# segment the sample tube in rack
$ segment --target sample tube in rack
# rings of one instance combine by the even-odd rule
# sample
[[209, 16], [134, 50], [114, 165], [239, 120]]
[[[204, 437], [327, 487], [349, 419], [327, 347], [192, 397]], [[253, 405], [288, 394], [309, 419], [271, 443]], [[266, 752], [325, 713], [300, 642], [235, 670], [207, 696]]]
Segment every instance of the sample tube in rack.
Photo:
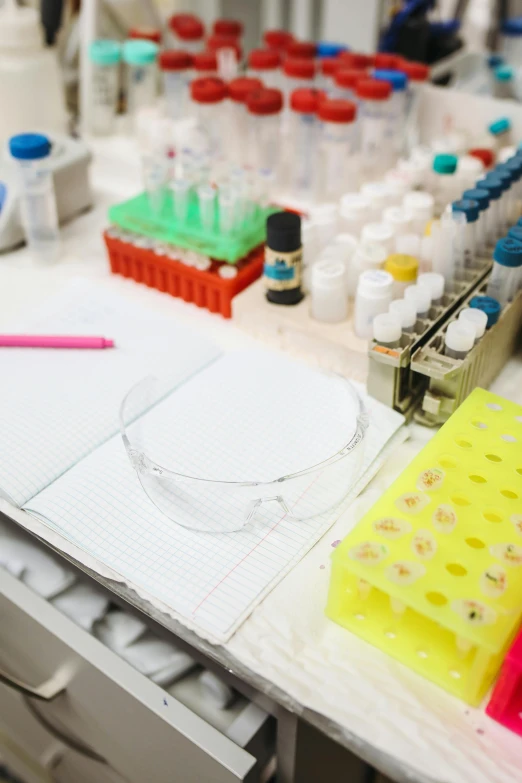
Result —
[[395, 242], [395, 235], [394, 228], [388, 224], [382, 223], [368, 223], [363, 228], [361, 235], [361, 240], [381, 244], [386, 250], [388, 256], [394, 252]]
[[475, 230], [476, 252], [478, 257], [482, 257], [486, 255], [488, 242], [488, 211], [490, 204], [490, 196], [487, 190], [476, 188], [465, 190], [463, 194], [463, 199], [475, 201], [478, 205], [479, 211], [479, 216], [476, 225]]
[[254, 167], [260, 170], [266, 170], [272, 172], [277, 176], [280, 156], [281, 140], [281, 113], [283, 106], [283, 96], [281, 91], [276, 89], [263, 89], [249, 94], [247, 100], [247, 106], [249, 117], [249, 139], [252, 145]]
[[401, 318], [396, 314], [392, 312], [377, 314], [373, 320], [373, 339], [381, 345], [390, 348], [395, 348], [399, 347], [402, 333], [402, 329]]
[[423, 319], [428, 317], [431, 304], [431, 291], [426, 287], [415, 284], [407, 287], [404, 292], [404, 298], [415, 306], [417, 315], [417, 317]]
[[192, 65], [192, 56], [187, 52], [176, 50], [169, 50], [160, 53], [158, 62], [163, 75], [163, 80], [166, 106], [169, 118], [174, 119], [178, 119], [182, 117], [186, 110], [188, 98], [188, 87]]
[[176, 46], [193, 54], [195, 54], [203, 50], [204, 44], [205, 29], [201, 20], [196, 15], [180, 13], [170, 17], [169, 24], [170, 31], [173, 36]]
[[237, 77], [239, 72], [239, 67], [242, 57], [242, 47], [236, 38], [232, 36], [221, 36], [214, 34], [207, 39], [207, 46], [209, 50], [216, 52], [218, 65], [218, 76], [226, 81], [232, 80]]
[[476, 332], [474, 326], [464, 321], [457, 320], [449, 323], [444, 336], [444, 354], [449, 357], [455, 359], [464, 360], [474, 345]]
[[374, 79], [361, 79], [357, 84], [356, 90], [359, 101], [359, 108], [360, 114], [358, 124], [362, 168], [366, 177], [378, 179], [390, 168], [393, 156], [393, 140], [389, 133], [389, 101], [392, 91], [391, 85], [387, 82]]
[[354, 104], [347, 101], [332, 99], [326, 99], [318, 102], [317, 115], [321, 123], [319, 149], [319, 169], [321, 178], [320, 187], [321, 197], [327, 201], [337, 200], [341, 195], [349, 182], [353, 182], [356, 178], [355, 163], [355, 134], [354, 123], [356, 115], [356, 108]]
[[259, 79], [251, 77], [239, 77], [229, 82], [228, 87], [228, 103], [227, 107], [228, 119], [224, 141], [228, 152], [229, 160], [239, 165], [247, 165], [251, 158], [248, 147], [248, 115], [246, 103], [249, 94], [258, 91], [264, 87]]
[[347, 319], [348, 312], [348, 299], [346, 290], [345, 269], [343, 262], [332, 258], [320, 260], [313, 265], [311, 279], [311, 315], [316, 320], [331, 323], [338, 323]]
[[371, 206], [371, 218], [368, 222], [383, 222], [382, 219], [384, 209], [389, 206], [392, 196], [391, 188], [387, 182], [383, 181], [369, 182], [363, 184], [360, 189], [360, 193], [364, 196], [369, 199]]
[[260, 79], [266, 87], [281, 89], [281, 56], [277, 50], [271, 49], [254, 49], [249, 53], [248, 60], [248, 70], [249, 76]]
[[485, 178], [476, 182], [476, 188], [482, 191], [487, 191], [489, 198], [489, 206], [485, 214], [486, 218], [486, 244], [492, 247], [500, 236], [500, 201], [502, 193], [502, 183], [498, 180], [494, 178]]
[[416, 191], [412, 191], [405, 194], [403, 200], [403, 205], [408, 211], [412, 213], [412, 231], [422, 236], [425, 232], [428, 222], [432, 220], [434, 215], [435, 203], [433, 195], [426, 192]]
[[318, 87], [331, 97], [334, 97], [335, 89], [334, 77], [336, 72], [340, 67], [340, 63], [337, 57], [325, 57], [320, 60], [319, 65], [319, 73], [317, 78], [318, 82]]
[[364, 71], [357, 69], [350, 69], [342, 67], [338, 67], [335, 71], [333, 76], [334, 92], [335, 97], [354, 102], [357, 102], [356, 88], [359, 81], [368, 78], [368, 74]]
[[408, 77], [403, 71], [391, 70], [374, 70], [372, 78], [387, 82], [392, 86], [392, 93], [389, 100], [388, 111], [388, 133], [391, 138], [395, 159], [401, 154], [405, 145], [405, 132], [407, 100]]
[[199, 128], [206, 140], [206, 152], [212, 157], [217, 157], [221, 151], [223, 142], [223, 131], [226, 124], [226, 106], [225, 101], [227, 94], [226, 84], [219, 78], [208, 77], [193, 80], [190, 86], [190, 91]]
[[416, 257], [400, 254], [393, 254], [388, 256], [384, 266], [385, 270], [391, 274], [393, 278], [393, 298], [396, 299], [402, 298], [407, 287], [415, 283], [418, 273], [419, 263]]
[[399, 319], [401, 324], [401, 328], [404, 333], [409, 334], [414, 332], [417, 319], [417, 314], [416, 305], [412, 302], [405, 299], [396, 299], [391, 302], [389, 308], [389, 312], [395, 314]]
[[175, 219], [180, 223], [184, 223], [187, 221], [189, 204], [189, 198], [191, 187], [190, 181], [186, 179], [174, 179], [170, 184], [173, 203], [173, 211]]
[[461, 212], [465, 217], [464, 229], [461, 230], [457, 240], [460, 244], [461, 250], [463, 257], [463, 264], [465, 268], [470, 268], [474, 266], [476, 255], [476, 241], [475, 236], [479, 213], [479, 206], [477, 202], [469, 199], [462, 199], [452, 203], [451, 207], [452, 213]]
[[127, 40], [123, 46], [123, 59], [126, 65], [126, 81], [127, 111], [129, 115], [134, 116], [138, 110], [152, 105], [156, 97], [156, 62], [158, 51], [158, 46], [150, 41], [136, 40]]
[[491, 328], [495, 324], [496, 324], [500, 316], [501, 310], [501, 305], [497, 300], [492, 297], [483, 295], [477, 295], [470, 300], [469, 304], [470, 308], [475, 308], [484, 312], [487, 317], [487, 329]]
[[192, 66], [195, 78], [217, 77], [218, 68], [217, 59], [217, 55], [215, 51], [203, 51], [192, 55]]
[[437, 306], [441, 304], [443, 298], [445, 286], [445, 280], [442, 274], [435, 272], [427, 272], [429, 273], [424, 273], [418, 276], [417, 281], [417, 285], [421, 286], [425, 286], [429, 289], [431, 298], [432, 304]]
[[89, 48], [89, 58], [92, 64], [92, 100], [90, 122], [90, 129], [92, 133], [102, 135], [111, 134], [114, 130], [117, 107], [119, 82], [119, 69], [121, 58], [121, 46], [118, 42], [109, 40], [95, 40]]
[[214, 230], [215, 214], [216, 190], [210, 185], [204, 184], [198, 187], [197, 192], [199, 203], [199, 209], [201, 225], [205, 232], [210, 233]]
[[353, 235], [359, 237], [365, 224], [371, 221], [371, 208], [370, 199], [359, 193], [354, 192], [352, 193], [346, 193], [341, 197], [340, 204], [340, 221], [344, 230]]
[[435, 215], [441, 215], [447, 205], [452, 203], [460, 194], [460, 190], [458, 180], [455, 175], [457, 164], [457, 156], [452, 154], [438, 154], [433, 158], [432, 175], [432, 190], [435, 201]]
[[290, 155], [290, 171], [289, 184], [291, 192], [304, 199], [312, 197], [316, 185], [317, 151], [319, 124], [317, 117], [317, 111], [320, 98], [324, 99], [324, 94], [317, 90], [306, 88], [301, 88], [291, 93], [290, 100], [291, 117], [290, 122], [290, 129], [292, 144]]
[[376, 315], [387, 312], [392, 299], [393, 279], [390, 274], [383, 270], [367, 270], [360, 275], [357, 286], [354, 311], [354, 329], [356, 334], [363, 339], [371, 339], [373, 332], [373, 320]]
[[515, 239], [507, 237], [499, 240], [496, 244], [493, 255], [494, 262], [487, 288], [487, 295], [497, 300], [503, 308], [518, 293], [522, 271], [522, 243]]
[[361, 241], [355, 249], [347, 270], [347, 287], [349, 298], [355, 298], [357, 285], [360, 275], [364, 272], [379, 269], [383, 269], [387, 256], [387, 252], [383, 245], [373, 242], [365, 241]]
[[479, 341], [484, 334], [487, 327], [488, 317], [485, 312], [477, 308], [467, 307], [460, 311], [458, 318], [459, 320], [472, 325], [475, 330], [475, 344]]
[[286, 51], [290, 43], [294, 42], [294, 36], [286, 30], [280, 29], [268, 29], [263, 34], [263, 43], [267, 48], [276, 50], [282, 54], [286, 53]]

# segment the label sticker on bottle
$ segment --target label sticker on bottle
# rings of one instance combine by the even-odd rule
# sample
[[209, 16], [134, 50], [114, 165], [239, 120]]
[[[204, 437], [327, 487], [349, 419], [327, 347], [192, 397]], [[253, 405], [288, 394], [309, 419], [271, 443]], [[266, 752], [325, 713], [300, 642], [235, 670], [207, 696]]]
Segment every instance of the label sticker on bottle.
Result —
[[267, 289], [273, 291], [282, 291], [295, 289], [300, 287], [301, 283], [302, 257], [302, 247], [292, 252], [285, 252], [275, 251], [267, 247], [265, 249], [264, 280]]

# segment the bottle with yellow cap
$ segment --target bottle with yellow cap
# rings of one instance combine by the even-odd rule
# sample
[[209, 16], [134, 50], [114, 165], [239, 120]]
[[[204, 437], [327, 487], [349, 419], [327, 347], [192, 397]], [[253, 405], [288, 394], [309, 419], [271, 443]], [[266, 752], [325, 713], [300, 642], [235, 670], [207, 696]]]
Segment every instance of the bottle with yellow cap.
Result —
[[419, 265], [418, 259], [413, 256], [404, 254], [393, 254], [388, 256], [384, 269], [391, 274], [393, 278], [393, 299], [402, 298], [404, 293], [405, 289], [416, 281], [418, 273]]

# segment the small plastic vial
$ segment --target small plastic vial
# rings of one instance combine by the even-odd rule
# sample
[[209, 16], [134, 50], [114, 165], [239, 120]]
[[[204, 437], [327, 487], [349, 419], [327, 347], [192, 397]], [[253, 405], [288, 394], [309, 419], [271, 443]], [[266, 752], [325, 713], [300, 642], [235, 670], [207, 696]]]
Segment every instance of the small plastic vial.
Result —
[[443, 298], [445, 286], [445, 280], [442, 274], [435, 272], [427, 272], [429, 273], [424, 273], [418, 276], [417, 281], [417, 285], [422, 286], [426, 286], [430, 292], [432, 304], [437, 306], [441, 304]]
[[10, 154], [17, 161], [19, 169], [21, 214], [25, 237], [31, 254], [38, 260], [48, 263], [58, 260], [60, 248], [58, 217], [53, 177], [49, 162], [51, 147], [50, 141], [45, 135], [28, 133], [11, 137], [9, 141]]
[[504, 147], [511, 145], [511, 120], [507, 117], [501, 117], [491, 123], [488, 127], [488, 131], [492, 136], [494, 143], [494, 147], [497, 152]]
[[475, 229], [475, 240], [477, 257], [483, 257], [487, 254], [488, 238], [488, 233], [487, 229], [488, 223], [488, 211], [490, 204], [490, 193], [486, 190], [477, 188], [473, 188], [463, 192], [463, 199], [468, 200], [472, 200], [478, 204], [479, 214]]
[[249, 118], [249, 139], [252, 146], [252, 158], [254, 167], [260, 170], [266, 170], [277, 173], [279, 166], [281, 142], [280, 136], [281, 122], [281, 114], [283, 106], [283, 96], [281, 91], [276, 89], [263, 89], [256, 92], [250, 93], [247, 99], [247, 106]]
[[264, 278], [266, 290], [266, 298], [272, 303], [284, 305], [296, 305], [304, 298], [301, 287], [302, 267], [301, 220], [298, 214], [283, 211], [272, 214], [266, 220], [267, 237], [265, 251]]
[[225, 101], [227, 94], [226, 84], [221, 79], [214, 77], [193, 79], [190, 88], [191, 96], [195, 110], [197, 123], [204, 139], [205, 152], [214, 158], [220, 155], [223, 139], [223, 132], [226, 122], [226, 108]]
[[390, 109], [389, 100], [392, 93], [391, 85], [387, 82], [374, 79], [362, 79], [357, 83], [356, 90], [359, 103], [359, 118], [358, 125], [360, 141], [361, 168], [367, 179], [378, 179], [390, 168], [393, 158], [393, 138], [389, 133], [389, 121]]
[[401, 319], [398, 315], [392, 312], [377, 314], [373, 320], [373, 339], [381, 345], [391, 348], [396, 348], [400, 346], [400, 341], [402, 333]]
[[335, 82], [334, 80], [336, 71], [342, 66], [336, 56], [328, 56], [320, 59], [319, 64], [319, 74], [317, 79], [318, 87], [322, 90], [330, 97], [335, 97]]
[[404, 298], [415, 306], [418, 319], [419, 318], [424, 319], [429, 317], [429, 312], [431, 304], [431, 293], [427, 287], [416, 284], [407, 287], [404, 292]]
[[489, 206], [485, 215], [486, 219], [485, 226], [487, 246], [494, 246], [501, 234], [500, 229], [500, 201], [502, 194], [502, 182], [489, 174], [486, 178], [477, 181], [476, 188], [487, 192], [489, 199]]
[[485, 312], [477, 308], [467, 307], [460, 311], [459, 316], [459, 320], [472, 325], [475, 330], [475, 343], [479, 341], [484, 334], [487, 327], [488, 317]]
[[384, 209], [382, 216], [383, 223], [390, 225], [393, 229], [396, 237], [402, 235], [412, 233], [413, 213], [405, 207], [390, 206]]
[[453, 202], [460, 194], [460, 190], [458, 180], [455, 175], [457, 164], [457, 156], [452, 154], [437, 154], [433, 160], [432, 183], [432, 189], [435, 202], [435, 214], [440, 216], [448, 204]]
[[354, 312], [354, 327], [356, 335], [364, 339], [371, 339], [373, 332], [373, 321], [376, 315], [387, 312], [392, 299], [393, 277], [384, 270], [369, 270], [362, 273], [359, 277], [356, 294]]
[[412, 61], [402, 60], [399, 66], [399, 70], [406, 74], [408, 78], [408, 83], [406, 103], [406, 130], [405, 135], [407, 152], [410, 153], [419, 142], [419, 110], [420, 96], [422, 85], [429, 79], [430, 71], [428, 66], [423, 63]]
[[316, 65], [314, 59], [304, 58], [296, 58], [289, 55], [283, 61], [282, 73], [283, 71], [282, 86], [283, 92], [286, 98], [285, 103], [287, 107], [290, 94], [296, 89], [305, 88], [311, 88], [315, 86], [314, 83], [316, 72]]
[[163, 76], [164, 91], [168, 117], [172, 119], [178, 119], [183, 116], [187, 108], [189, 76], [192, 65], [192, 56], [187, 52], [176, 50], [168, 50], [160, 53], [158, 62]]
[[355, 298], [357, 285], [360, 276], [363, 272], [372, 270], [383, 269], [387, 256], [387, 252], [384, 246], [374, 242], [365, 241], [361, 241], [355, 249], [348, 268], [347, 275], [347, 282], [348, 294], [350, 298]]
[[276, 50], [282, 54], [285, 53], [288, 47], [294, 40], [294, 36], [286, 30], [282, 29], [267, 29], [263, 35], [263, 43], [267, 48]]
[[132, 117], [141, 109], [152, 105], [156, 98], [156, 88], [157, 80], [156, 61], [158, 53], [158, 46], [150, 41], [138, 40], [127, 40], [123, 46], [123, 59], [126, 65], [126, 78], [127, 112]]
[[469, 307], [478, 309], [484, 312], [487, 317], [487, 329], [488, 329], [495, 325], [500, 317], [501, 309], [502, 309], [500, 303], [492, 297], [483, 295], [477, 295], [470, 300]]
[[452, 321], [448, 326], [444, 338], [445, 347], [444, 348], [444, 354], [451, 358], [460, 360], [465, 359], [470, 350], [473, 348], [475, 341], [475, 328], [470, 324], [460, 321]]
[[368, 223], [363, 228], [361, 235], [361, 240], [377, 243], [385, 247], [387, 254], [390, 255], [394, 252], [395, 246], [395, 232], [393, 227], [388, 224], [382, 223]]
[[393, 298], [396, 299], [402, 298], [407, 287], [415, 283], [417, 277], [419, 265], [418, 259], [412, 256], [400, 254], [393, 254], [388, 256], [384, 269], [391, 274], [394, 280], [393, 287]]
[[418, 191], [412, 191], [405, 194], [403, 200], [403, 205], [408, 211], [412, 213], [412, 232], [421, 236], [424, 235], [428, 222], [432, 220], [434, 215], [435, 202], [434, 198], [430, 193]]
[[291, 119], [290, 117], [292, 143], [289, 158], [290, 171], [289, 184], [291, 192], [300, 198], [312, 198], [316, 185], [317, 155], [317, 148], [319, 132], [319, 123], [317, 117], [317, 110], [320, 98], [324, 96], [317, 90], [306, 88], [301, 88], [291, 93], [290, 99]]
[[417, 318], [416, 306], [410, 301], [403, 299], [398, 299], [391, 302], [389, 308], [389, 312], [395, 314], [400, 320], [402, 331], [407, 334], [410, 334], [414, 332]]
[[336, 98], [347, 100], [354, 102], [358, 101], [356, 90], [358, 82], [369, 77], [365, 70], [345, 68], [341, 66], [334, 70], [333, 77], [333, 82], [334, 86], [333, 93]]
[[497, 300], [503, 307], [512, 300], [518, 291], [522, 266], [522, 243], [507, 236], [497, 242], [493, 255], [494, 262], [487, 288], [487, 295]]
[[204, 51], [194, 54], [192, 57], [192, 67], [194, 74], [194, 78], [217, 77], [218, 73], [217, 55], [215, 51]]
[[407, 102], [408, 77], [403, 71], [395, 70], [378, 70], [374, 70], [373, 78], [387, 82], [391, 85], [393, 91], [389, 101], [388, 124], [388, 132], [390, 136], [395, 160], [399, 157], [405, 146], [405, 133]]
[[253, 49], [248, 56], [248, 70], [249, 76], [260, 79], [266, 87], [281, 89], [281, 84], [282, 80], [281, 73], [281, 56], [277, 50], [271, 49]]
[[247, 138], [249, 121], [246, 103], [249, 95], [263, 89], [263, 84], [259, 79], [251, 77], [238, 77], [228, 83], [228, 101], [225, 109], [227, 117], [224, 145], [228, 151], [227, 158], [236, 164], [245, 166], [249, 164], [249, 154], [248, 145], [244, 143]]
[[180, 13], [172, 16], [169, 21], [169, 27], [174, 39], [176, 46], [185, 50], [193, 54], [200, 52], [204, 47], [205, 28], [201, 20], [196, 15], [188, 13]]
[[352, 102], [341, 100], [326, 99], [319, 102], [317, 114], [321, 122], [319, 155], [320, 163], [319, 169], [321, 177], [320, 190], [323, 200], [337, 200], [341, 195], [346, 187], [346, 183], [355, 180], [355, 174], [354, 123], [356, 115], [356, 106]]
[[89, 58], [92, 64], [92, 101], [90, 121], [90, 129], [94, 134], [103, 135], [110, 135], [114, 130], [117, 107], [119, 80], [119, 69], [121, 58], [121, 46], [117, 41], [99, 39], [93, 42], [89, 49]]
[[465, 222], [459, 225], [456, 238], [456, 242], [459, 248], [463, 261], [464, 268], [469, 268], [473, 267], [476, 256], [476, 228], [478, 224], [479, 212], [479, 206], [477, 202], [469, 199], [463, 199], [453, 202], [451, 208], [453, 214], [458, 213], [462, 213], [465, 217]]
[[371, 218], [371, 204], [369, 199], [361, 194], [353, 192], [354, 193], [346, 193], [341, 197], [340, 204], [340, 222], [344, 230], [357, 237], [359, 237], [365, 224], [370, 222]]
[[318, 261], [312, 268], [311, 289], [311, 315], [316, 320], [331, 323], [338, 323], [346, 320], [348, 313], [348, 301], [345, 278], [346, 274], [344, 265], [341, 260], [326, 259]]

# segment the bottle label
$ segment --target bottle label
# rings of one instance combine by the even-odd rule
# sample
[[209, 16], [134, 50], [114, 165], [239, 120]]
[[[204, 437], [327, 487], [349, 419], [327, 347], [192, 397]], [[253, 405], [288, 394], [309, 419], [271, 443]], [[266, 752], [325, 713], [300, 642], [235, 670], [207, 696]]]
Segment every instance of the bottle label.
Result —
[[282, 291], [295, 289], [301, 287], [302, 253], [302, 248], [289, 252], [281, 252], [265, 247], [264, 281], [267, 289], [273, 291]]

